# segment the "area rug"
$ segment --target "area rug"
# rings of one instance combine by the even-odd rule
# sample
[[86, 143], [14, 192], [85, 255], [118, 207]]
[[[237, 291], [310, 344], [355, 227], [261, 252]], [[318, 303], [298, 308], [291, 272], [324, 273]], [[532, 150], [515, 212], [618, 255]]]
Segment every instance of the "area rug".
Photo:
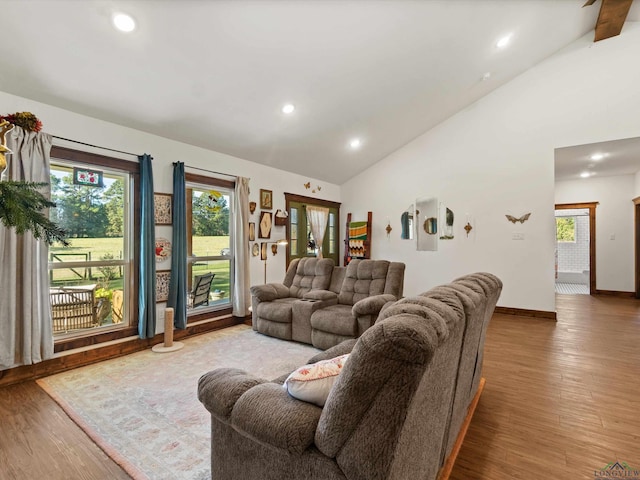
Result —
[[40, 379], [38, 383], [100, 447], [134, 479], [165, 480], [199, 480], [210, 479], [210, 415], [197, 398], [197, 381], [202, 374], [219, 367], [231, 367], [240, 368], [260, 377], [271, 379], [288, 372], [303, 364], [319, 351], [311, 346], [276, 339], [259, 334], [245, 324], [183, 340], [186, 347], [176, 352], [160, 354], [148, 350]]

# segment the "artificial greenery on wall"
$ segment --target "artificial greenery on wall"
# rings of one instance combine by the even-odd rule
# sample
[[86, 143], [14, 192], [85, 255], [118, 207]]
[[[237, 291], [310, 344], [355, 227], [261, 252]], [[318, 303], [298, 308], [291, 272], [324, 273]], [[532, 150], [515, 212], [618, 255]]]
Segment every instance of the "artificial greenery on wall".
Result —
[[7, 165], [6, 155], [12, 154], [7, 147], [5, 135], [16, 125], [28, 131], [38, 132], [42, 128], [42, 124], [38, 118], [29, 112], [18, 112], [0, 117], [0, 220], [5, 227], [15, 229], [18, 234], [29, 232], [37, 239], [42, 239], [49, 245], [57, 241], [67, 245], [65, 231], [52, 222], [42, 211], [56, 205], [42, 194], [40, 189], [48, 185], [47, 183], [2, 180], [2, 175]]

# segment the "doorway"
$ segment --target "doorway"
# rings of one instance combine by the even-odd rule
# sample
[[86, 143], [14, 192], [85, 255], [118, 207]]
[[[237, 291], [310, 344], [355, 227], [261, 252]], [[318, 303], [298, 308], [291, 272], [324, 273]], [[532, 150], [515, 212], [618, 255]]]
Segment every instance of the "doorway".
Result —
[[555, 206], [556, 230], [556, 250], [555, 277], [556, 293], [563, 294], [591, 294], [596, 292], [595, 259], [595, 209], [597, 202], [580, 204], [564, 204]]

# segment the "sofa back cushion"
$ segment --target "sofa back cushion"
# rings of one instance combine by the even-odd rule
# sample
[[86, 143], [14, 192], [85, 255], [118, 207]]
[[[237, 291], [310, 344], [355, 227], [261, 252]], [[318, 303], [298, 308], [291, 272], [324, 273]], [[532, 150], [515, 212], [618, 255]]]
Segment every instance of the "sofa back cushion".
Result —
[[[296, 263], [295, 273], [291, 281], [290, 290], [290, 296], [300, 298], [306, 293], [313, 289], [314, 290], [318, 289], [325, 290], [329, 287], [334, 264], [333, 260], [329, 258], [324, 259], [312, 258], [300, 258]], [[289, 270], [285, 278], [289, 278]]]
[[384, 260], [355, 259], [351, 261], [346, 268], [344, 279], [341, 286], [338, 298], [339, 304], [353, 305], [357, 302], [363, 299], [374, 295], [387, 294], [392, 294], [398, 298], [402, 297], [405, 265], [399, 262], [391, 262]]
[[357, 259], [351, 261], [348, 265], [346, 269], [345, 275], [338, 298], [339, 304], [353, 305], [358, 301], [369, 296], [383, 294], [385, 286], [387, 273], [390, 262], [385, 260], [361, 260]]

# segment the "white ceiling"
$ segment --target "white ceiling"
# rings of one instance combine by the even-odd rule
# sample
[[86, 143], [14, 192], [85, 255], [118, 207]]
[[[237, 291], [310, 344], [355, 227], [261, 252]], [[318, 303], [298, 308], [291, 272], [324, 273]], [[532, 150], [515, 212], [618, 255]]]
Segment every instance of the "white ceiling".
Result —
[[[2, 0], [2, 39], [0, 46], [0, 90], [69, 110], [337, 184], [343, 182], [594, 28], [600, 4], [582, 9], [583, 0], [504, 0], [270, 1], [142, 0], [138, 1]], [[110, 24], [112, 12], [121, 10], [133, 15], [139, 28], [129, 35], [115, 31]], [[505, 50], [496, 49], [496, 40], [512, 32], [512, 44]], [[296, 105], [295, 114], [285, 117], [280, 108], [288, 101]], [[363, 144], [357, 152], [347, 148], [350, 138], [361, 137]], [[636, 1], [628, 20], [640, 20], [640, 9]], [[484, 72], [491, 72], [491, 77], [483, 82]]]
[[[634, 174], [640, 171], [640, 138], [631, 138], [555, 149], [555, 181], [578, 180], [582, 172], [588, 172], [599, 177]], [[595, 154], [602, 154], [604, 158], [597, 160], [590, 159]]]

